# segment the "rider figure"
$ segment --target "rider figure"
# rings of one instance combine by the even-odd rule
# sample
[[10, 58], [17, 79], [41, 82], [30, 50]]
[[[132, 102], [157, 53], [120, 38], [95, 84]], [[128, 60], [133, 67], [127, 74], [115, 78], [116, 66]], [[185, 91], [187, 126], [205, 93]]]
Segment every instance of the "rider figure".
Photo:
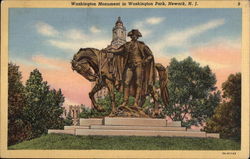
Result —
[[128, 35], [131, 39], [131, 41], [126, 43], [118, 48], [119, 49], [109, 48], [104, 50], [105, 52], [112, 53], [118, 55], [123, 55], [125, 59], [125, 67], [123, 79], [124, 83], [123, 84], [124, 99], [122, 106], [127, 106], [128, 104], [129, 95], [133, 95], [135, 96], [134, 107], [138, 107], [140, 104], [140, 99], [142, 96], [146, 96], [148, 93], [148, 89], [151, 89], [154, 84], [155, 80], [155, 76], [154, 61], [153, 55], [149, 47], [142, 42], [137, 40], [140, 37], [142, 37], [141, 33], [136, 29], [132, 29], [128, 34]]

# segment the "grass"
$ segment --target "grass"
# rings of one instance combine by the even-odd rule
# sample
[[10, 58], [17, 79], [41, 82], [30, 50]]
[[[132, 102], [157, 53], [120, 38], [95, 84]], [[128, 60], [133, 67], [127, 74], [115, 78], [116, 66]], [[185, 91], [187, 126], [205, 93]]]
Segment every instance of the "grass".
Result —
[[202, 138], [193, 138], [171, 137], [138, 137], [134, 136], [130, 137], [120, 136], [78, 136], [59, 134], [48, 134], [32, 140], [23, 142], [9, 147], [9, 150], [18, 150], [22, 149], [35, 150], [35, 149], [50, 150], [56, 149], [57, 150], [91, 150], [89, 149], [98, 150], [240, 150], [240, 142], [232, 140], [224, 139]]

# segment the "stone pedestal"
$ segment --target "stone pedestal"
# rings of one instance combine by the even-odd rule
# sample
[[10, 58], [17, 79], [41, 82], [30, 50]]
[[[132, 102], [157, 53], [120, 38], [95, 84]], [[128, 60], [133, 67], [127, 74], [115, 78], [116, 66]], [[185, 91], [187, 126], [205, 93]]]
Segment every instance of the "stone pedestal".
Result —
[[164, 119], [139, 118], [136, 118], [106, 117], [102, 119], [80, 119], [80, 126], [65, 126], [63, 130], [49, 130], [48, 133], [57, 133], [77, 135], [87, 135], [110, 136], [156, 136], [179, 137], [189, 137], [210, 138], [219, 138], [219, 133], [208, 133], [195, 130], [195, 131], [190, 129], [186, 129], [186, 127], [181, 127], [181, 122], [179, 121], [168, 122]]

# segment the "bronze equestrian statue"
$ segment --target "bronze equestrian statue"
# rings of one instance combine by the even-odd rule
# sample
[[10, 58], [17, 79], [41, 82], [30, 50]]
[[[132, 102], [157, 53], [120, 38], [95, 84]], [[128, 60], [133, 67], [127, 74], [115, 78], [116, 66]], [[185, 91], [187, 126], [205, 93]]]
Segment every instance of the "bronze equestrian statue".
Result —
[[[158, 72], [160, 83], [160, 92], [161, 96], [164, 106], [167, 106], [169, 97], [168, 98], [167, 79], [167, 72], [164, 66], [159, 63], [154, 63], [154, 58], [152, 52], [147, 45], [146, 46], [143, 42], [136, 40], [140, 37], [142, 37], [141, 33], [137, 30], [133, 29], [127, 34], [131, 39], [131, 41], [124, 44], [117, 49], [112, 48], [108, 48], [100, 50], [92, 48], [88, 48], [80, 49], [74, 56], [72, 62], [72, 69], [76, 71], [88, 80], [96, 83], [92, 90], [89, 94], [90, 98], [95, 109], [100, 111], [103, 109], [96, 102], [93, 95], [104, 87], [107, 87], [110, 95], [112, 109], [111, 116], [132, 116], [136, 117], [147, 116], [143, 111], [141, 107], [145, 102], [147, 96], [150, 95], [153, 97], [156, 114], [158, 110], [159, 98], [155, 88], [156, 74]], [[117, 89], [124, 94], [122, 105], [116, 108], [114, 91]], [[113, 63], [113, 65], [109, 65], [110, 58], [106, 55], [109, 53], [114, 54], [113, 60], [119, 58], [120, 63]], [[128, 104], [129, 95], [135, 97], [134, 103], [131, 107]], [[116, 69], [115, 73], [110, 73], [110, 67], [115, 67]]]

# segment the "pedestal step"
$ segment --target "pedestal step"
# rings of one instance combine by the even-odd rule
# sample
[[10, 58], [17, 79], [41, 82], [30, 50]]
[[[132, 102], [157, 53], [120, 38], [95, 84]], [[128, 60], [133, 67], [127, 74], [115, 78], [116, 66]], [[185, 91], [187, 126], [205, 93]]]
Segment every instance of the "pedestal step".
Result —
[[64, 126], [64, 130], [75, 130], [76, 128], [81, 129], [89, 129], [89, 126]]
[[97, 125], [103, 125], [103, 119], [95, 118], [97, 119], [91, 118], [93, 119], [88, 119], [80, 118], [80, 126], [84, 126]]
[[186, 128], [184, 127], [160, 127], [144, 126], [122, 126], [106, 125], [92, 125], [91, 124], [90, 129], [98, 129], [119, 130], [147, 130], [164, 131], [186, 131]]
[[170, 127], [181, 127], [181, 121], [174, 121], [170, 122], [167, 122], [167, 126]]
[[195, 129], [187, 128], [187, 131], [197, 132], [201, 132], [200, 131], [199, 129]]
[[156, 136], [175, 137], [199, 137], [204, 138], [206, 137], [206, 133], [204, 132], [196, 132], [178, 131], [162, 131], [144, 130], [116, 130], [90, 129], [76, 129], [75, 132], [76, 135], [89, 135], [107, 136]]
[[165, 119], [159, 119], [143, 118], [117, 118], [105, 117], [104, 120], [104, 125], [111, 125], [128, 126], [159, 126], [157, 127], [163, 126], [167, 126], [167, 123]]

